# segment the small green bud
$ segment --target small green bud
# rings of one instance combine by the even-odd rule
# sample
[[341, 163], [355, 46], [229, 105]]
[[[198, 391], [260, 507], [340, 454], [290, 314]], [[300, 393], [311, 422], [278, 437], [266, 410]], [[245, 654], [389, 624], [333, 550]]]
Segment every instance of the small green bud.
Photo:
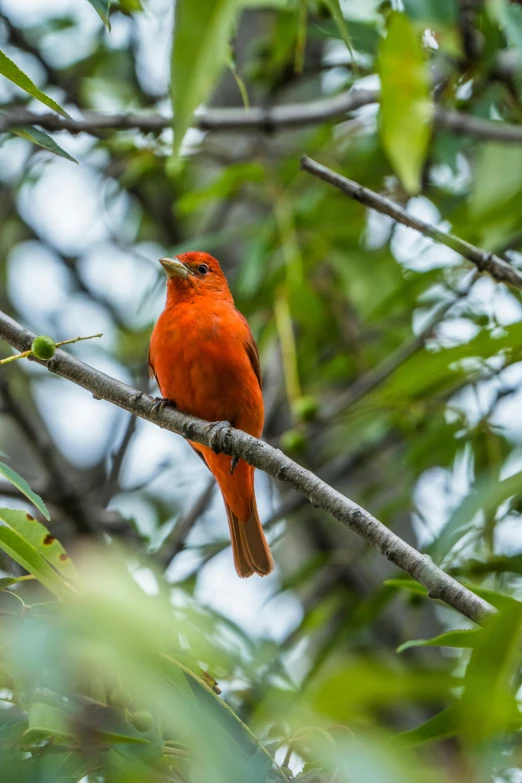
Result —
[[292, 411], [295, 417], [301, 421], [305, 422], [313, 420], [317, 416], [320, 407], [318, 400], [313, 396], [309, 395], [307, 396], [303, 396], [294, 401], [292, 407]]
[[42, 360], [48, 360], [52, 358], [56, 350], [56, 346], [54, 341], [50, 336], [41, 335], [35, 338], [31, 346], [31, 351], [36, 358]]
[[306, 443], [306, 438], [302, 433], [295, 429], [291, 429], [282, 434], [280, 442], [281, 449], [286, 452], [298, 452], [304, 450]]
[[117, 687], [110, 693], [110, 699], [111, 705], [119, 709], [123, 709], [128, 706], [132, 698], [130, 692], [126, 688], [122, 687]]
[[153, 717], [151, 713], [147, 711], [139, 711], [131, 716], [131, 722], [136, 729], [140, 732], [145, 732], [149, 731], [152, 727], [153, 723]]

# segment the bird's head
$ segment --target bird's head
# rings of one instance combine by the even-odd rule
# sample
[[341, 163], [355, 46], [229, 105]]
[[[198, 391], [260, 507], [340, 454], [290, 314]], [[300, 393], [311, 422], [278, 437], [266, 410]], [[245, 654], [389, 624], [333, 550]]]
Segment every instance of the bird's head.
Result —
[[167, 275], [168, 293], [173, 292], [177, 297], [196, 294], [208, 294], [231, 299], [227, 281], [218, 261], [207, 252], [191, 251], [172, 257], [164, 257], [159, 260]]

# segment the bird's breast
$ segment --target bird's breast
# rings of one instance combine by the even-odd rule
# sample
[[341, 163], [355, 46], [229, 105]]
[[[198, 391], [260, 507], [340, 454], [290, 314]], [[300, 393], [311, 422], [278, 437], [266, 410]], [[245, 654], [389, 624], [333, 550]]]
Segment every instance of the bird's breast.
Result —
[[151, 340], [150, 359], [162, 396], [172, 399], [180, 410], [211, 421], [226, 420], [256, 436], [261, 435], [263, 416], [263, 404], [261, 390], [245, 348], [244, 328], [241, 318], [234, 318], [235, 311], [221, 312], [217, 309], [204, 313], [174, 308], [163, 313], [155, 327]]

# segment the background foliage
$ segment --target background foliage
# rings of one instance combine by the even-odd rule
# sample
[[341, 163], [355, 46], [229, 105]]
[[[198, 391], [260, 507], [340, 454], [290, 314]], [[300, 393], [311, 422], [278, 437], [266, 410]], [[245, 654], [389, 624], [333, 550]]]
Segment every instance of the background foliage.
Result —
[[[265, 437], [366, 508], [501, 610], [483, 630], [434, 602], [352, 534], [291, 493], [258, 476], [259, 503], [277, 561], [276, 573], [265, 580], [236, 581], [221, 500], [186, 444], [149, 424], [138, 422], [24, 359], [0, 368], [0, 446], [4, 453], [0, 539], [0, 765], [7, 780], [106, 783], [268, 781], [299, 779], [308, 783], [355, 781], [520, 781], [520, 716], [519, 712], [522, 543], [519, 531], [521, 356], [520, 293], [475, 275], [456, 254], [366, 209], [298, 170], [303, 152], [517, 266], [521, 259], [522, 139], [508, 143], [469, 132], [469, 119], [495, 120], [495, 129], [518, 126], [521, 118], [522, 7], [517, 2], [302, 0], [178, 0], [175, 15], [171, 0], [23, 0], [3, 0], [1, 21], [0, 98], [4, 114], [27, 107], [77, 118], [88, 110], [168, 115], [172, 100], [175, 128], [146, 134], [133, 129], [73, 135], [24, 126], [3, 135], [0, 151], [2, 308], [35, 331], [62, 340], [103, 331], [103, 338], [70, 346], [83, 359], [145, 391], [147, 343], [165, 293], [156, 259], [188, 249], [208, 250], [220, 259], [260, 347], [267, 415]], [[276, 130], [267, 122], [252, 130], [205, 131], [190, 126], [197, 107], [304, 105], [356, 89], [379, 89], [381, 98], [345, 116]], [[461, 133], [440, 128], [438, 108], [460, 111]]]

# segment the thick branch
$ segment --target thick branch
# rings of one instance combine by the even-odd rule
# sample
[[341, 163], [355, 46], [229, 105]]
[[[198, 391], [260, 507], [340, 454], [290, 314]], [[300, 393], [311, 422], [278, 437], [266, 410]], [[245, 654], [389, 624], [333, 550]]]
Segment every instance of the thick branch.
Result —
[[[480, 622], [494, 611], [490, 605], [443, 572], [427, 556], [423, 556], [362, 508], [276, 449], [242, 431], [231, 428], [211, 428], [206, 422], [172, 409], [158, 409], [153, 398], [138, 391], [58, 349], [55, 356], [44, 364], [51, 371], [85, 388], [97, 399], [104, 399], [157, 425], [231, 456], [237, 456], [298, 491], [309, 499], [313, 505], [325, 511], [361, 536], [392, 562], [404, 570], [425, 587], [430, 597], [441, 600], [472, 620]], [[27, 350], [35, 336], [8, 316], [0, 312], [0, 337], [19, 350]]]
[[[340, 118], [366, 105], [377, 103], [379, 99], [378, 91], [357, 89], [335, 96], [302, 103], [277, 105], [272, 107], [230, 108], [210, 108], [202, 110], [194, 117], [193, 126], [205, 131], [259, 131], [272, 132], [280, 129], [305, 127]], [[72, 134], [84, 133], [99, 136], [108, 131], [136, 130], [146, 133], [158, 133], [172, 126], [172, 117], [156, 114], [112, 113], [87, 112], [77, 119], [64, 118], [50, 112], [38, 114], [20, 107], [0, 115], [0, 133], [12, 128], [34, 125], [52, 132], [67, 131]], [[522, 126], [481, 118], [436, 106], [434, 120], [435, 126], [458, 134], [499, 141], [517, 143], [522, 143]]]
[[[378, 91], [355, 89], [334, 97], [296, 104], [279, 105], [267, 107], [205, 109], [196, 114], [193, 125], [203, 130], [239, 131], [263, 129], [269, 131], [284, 127], [290, 128], [316, 124], [342, 115], [378, 100]], [[0, 132], [24, 125], [36, 125], [47, 130], [54, 131], [66, 130], [72, 133], [132, 129], [157, 133], [172, 126], [172, 118], [156, 114], [145, 115], [125, 113], [116, 114], [87, 113], [80, 119], [67, 119], [53, 113], [36, 114], [24, 109], [6, 113], [0, 116]]]
[[502, 121], [485, 119], [453, 110], [444, 109], [437, 107], [435, 111], [435, 127], [450, 131], [456, 134], [490, 140], [511, 143], [522, 143], [522, 126], [503, 122]]
[[480, 272], [487, 272], [498, 282], [509, 283], [522, 291], [522, 273], [502, 259], [494, 254], [483, 250], [463, 240], [411, 215], [405, 210], [388, 199], [361, 185], [340, 175], [306, 156], [301, 157], [301, 168], [337, 188], [350, 197], [406, 226], [411, 228], [450, 248], [474, 264]]

